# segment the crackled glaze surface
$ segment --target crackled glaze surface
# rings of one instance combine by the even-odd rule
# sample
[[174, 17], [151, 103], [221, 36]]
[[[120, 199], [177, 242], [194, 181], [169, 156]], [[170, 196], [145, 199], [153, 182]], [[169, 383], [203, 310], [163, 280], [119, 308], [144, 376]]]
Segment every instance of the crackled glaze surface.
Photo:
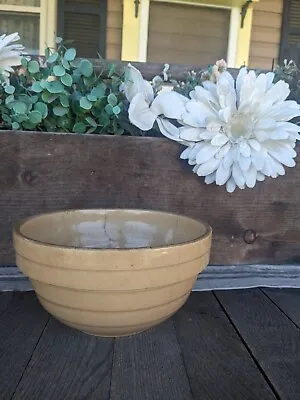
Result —
[[179, 244], [195, 240], [205, 234], [208, 228], [204, 224], [185, 217], [159, 212], [150, 212], [139, 210], [82, 210], [80, 211], [74, 211], [60, 212], [31, 219], [23, 224], [20, 230], [21, 234], [30, 239], [44, 243], [49, 244], [66, 247], [85, 248], [101, 248], [105, 249], [109, 248], [126, 249], [152, 247], [160, 247]]

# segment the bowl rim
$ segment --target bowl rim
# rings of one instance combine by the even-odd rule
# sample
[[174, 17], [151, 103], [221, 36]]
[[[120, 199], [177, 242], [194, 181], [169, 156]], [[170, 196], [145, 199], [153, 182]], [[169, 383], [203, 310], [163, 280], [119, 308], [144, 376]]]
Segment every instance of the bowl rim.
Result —
[[[205, 221], [184, 215], [160, 210], [150, 209], [124, 208], [74, 208], [62, 210], [51, 211], [30, 216], [22, 219], [13, 224], [13, 236], [17, 236], [23, 241], [44, 247], [73, 251], [87, 252], [96, 251], [126, 252], [139, 251], [150, 251], [164, 249], [168, 249], [196, 243], [208, 239], [212, 236], [212, 227]], [[205, 226], [205, 233], [195, 239], [173, 244], [158, 246], [153, 246], [122, 248], [115, 248], [83, 247], [79, 247], [55, 244], [45, 242], [35, 239], [30, 238], [21, 233], [21, 227], [29, 221], [43, 217], [70, 212], [88, 212], [86, 211], [95, 212], [111, 211], [113, 212], [120, 211], [145, 213], [155, 213], [177, 217], [181, 217], [199, 224]]]

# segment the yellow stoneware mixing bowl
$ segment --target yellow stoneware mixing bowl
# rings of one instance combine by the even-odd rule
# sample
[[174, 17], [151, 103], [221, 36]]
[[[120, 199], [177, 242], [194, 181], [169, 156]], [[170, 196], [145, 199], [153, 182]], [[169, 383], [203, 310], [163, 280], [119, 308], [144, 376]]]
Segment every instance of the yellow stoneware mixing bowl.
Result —
[[179, 215], [156, 211], [116, 209], [97, 209], [95, 210], [75, 210], [56, 212], [34, 216], [20, 222], [14, 227], [13, 236], [17, 264], [22, 272], [28, 276], [43, 307], [56, 318], [65, 324], [90, 334], [102, 336], [122, 336], [141, 332], [167, 319], [179, 309], [187, 299], [200, 272], [205, 268], [209, 260], [212, 233], [210, 227], [203, 222]]

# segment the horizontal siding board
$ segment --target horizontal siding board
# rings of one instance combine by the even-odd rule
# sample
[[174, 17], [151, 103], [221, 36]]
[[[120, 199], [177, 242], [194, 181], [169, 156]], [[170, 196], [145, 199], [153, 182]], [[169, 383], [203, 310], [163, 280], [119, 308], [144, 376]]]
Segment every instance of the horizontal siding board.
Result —
[[271, 69], [273, 65], [273, 60], [278, 63], [279, 51], [281, 36], [282, 17], [283, 9], [283, 0], [261, 0], [254, 5], [251, 40], [249, 62], [249, 67], [254, 68]]
[[217, 59], [226, 58], [230, 17], [230, 12], [227, 10], [208, 7], [204, 7], [187, 5], [156, 3], [150, 3], [149, 27], [147, 61], [152, 62], [185, 63], [192, 63], [203, 64], [214, 63]]

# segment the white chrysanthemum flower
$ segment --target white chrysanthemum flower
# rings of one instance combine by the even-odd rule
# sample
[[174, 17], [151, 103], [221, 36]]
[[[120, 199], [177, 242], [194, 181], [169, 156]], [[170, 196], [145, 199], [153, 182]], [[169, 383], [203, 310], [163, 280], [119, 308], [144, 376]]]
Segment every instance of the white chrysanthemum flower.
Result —
[[18, 33], [14, 33], [9, 35], [4, 34], [0, 36], [0, 74], [4, 74], [2, 75], [6, 78], [8, 73], [13, 71], [12, 66], [19, 66], [21, 63], [21, 53], [24, 48], [21, 44], [12, 44], [20, 39]]
[[266, 176], [274, 178], [285, 173], [284, 166], [291, 167], [295, 166], [294, 158], [296, 154], [294, 149], [297, 139], [300, 139], [298, 126], [287, 121], [300, 115], [300, 106], [294, 101], [285, 101], [290, 92], [288, 84], [282, 81], [273, 84], [274, 73], [261, 74], [257, 77], [253, 70], [249, 72], [244, 67], [240, 72], [235, 83], [231, 75], [226, 71], [221, 74], [216, 84], [209, 82], [204, 82], [202, 87], [198, 86], [190, 94], [191, 99], [186, 104], [186, 113], [182, 115], [182, 126], [179, 133], [180, 138], [191, 142], [190, 146], [182, 153], [181, 158], [187, 159], [190, 165], [194, 165], [193, 171], [200, 176], [205, 176], [205, 183], [216, 182], [217, 186], [226, 184], [227, 192], [233, 192], [237, 185], [241, 190], [246, 187], [253, 188], [256, 182], [264, 180]]
[[[222, 72], [216, 82], [204, 81], [202, 86], [196, 86], [188, 99], [174, 92], [161, 92], [154, 98], [151, 85], [143, 79], [139, 71], [129, 65], [130, 80], [125, 83], [125, 93], [130, 102], [128, 119], [142, 130], [150, 130], [156, 120], [162, 134], [171, 139], [188, 146], [181, 155], [181, 159], [187, 159], [189, 164], [194, 166], [193, 171], [204, 178], [207, 185], [214, 182], [218, 185], [226, 185], [227, 192], [233, 192], [237, 186], [242, 190], [246, 187], [254, 188], [256, 181], [263, 181], [266, 176], [274, 178], [285, 173], [284, 166], [291, 167], [295, 166], [295, 150], [296, 140], [300, 139], [299, 126], [287, 121], [300, 115], [300, 106], [294, 101], [285, 101], [290, 92], [288, 84], [282, 81], [273, 84], [274, 73], [261, 74], [257, 77], [253, 70], [248, 72], [246, 68], [241, 69], [236, 81], [227, 71]], [[177, 126], [168, 120], [177, 119]]]

